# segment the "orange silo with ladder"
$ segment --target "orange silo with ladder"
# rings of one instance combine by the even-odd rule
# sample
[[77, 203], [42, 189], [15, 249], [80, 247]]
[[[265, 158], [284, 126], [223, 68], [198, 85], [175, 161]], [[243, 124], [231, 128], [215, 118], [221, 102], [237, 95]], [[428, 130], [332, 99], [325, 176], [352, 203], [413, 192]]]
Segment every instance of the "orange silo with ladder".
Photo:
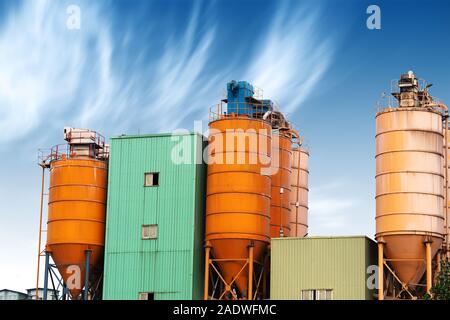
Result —
[[[108, 161], [108, 147], [105, 143], [104, 138], [96, 132], [84, 129], [64, 128], [64, 137], [68, 144], [55, 146], [47, 156], [40, 161], [41, 166], [48, 169], [50, 173], [50, 181], [48, 199], [47, 237], [45, 248], [44, 291], [48, 290], [49, 276], [53, 282], [54, 268], [58, 271], [62, 279], [63, 288], [71, 299], [80, 299], [81, 292], [83, 299], [99, 298], [99, 292], [102, 270], [105, 228], [107, 189]], [[53, 264], [49, 263], [52, 257]]]

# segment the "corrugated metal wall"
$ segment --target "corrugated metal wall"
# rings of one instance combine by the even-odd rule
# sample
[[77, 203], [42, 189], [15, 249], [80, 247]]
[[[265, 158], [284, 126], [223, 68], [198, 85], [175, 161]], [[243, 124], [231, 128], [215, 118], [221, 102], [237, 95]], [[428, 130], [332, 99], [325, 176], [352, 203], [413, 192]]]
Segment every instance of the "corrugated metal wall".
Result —
[[357, 300], [372, 299], [373, 290], [368, 289], [366, 283], [368, 277], [367, 266], [376, 264], [376, 244], [368, 238], [362, 237], [319, 237], [272, 239], [271, 252], [271, 282], [270, 286], [271, 294], [271, 299], [291, 299], [296, 300], [301, 299], [301, 290], [324, 289], [333, 289], [333, 300]]
[[[170, 135], [152, 135], [112, 138], [109, 169], [108, 204], [107, 216], [103, 299], [138, 299], [140, 292], [154, 292], [154, 299], [200, 299], [202, 295], [203, 267], [203, 242], [204, 228], [203, 224], [205, 196], [205, 166], [201, 161], [203, 141], [202, 136], [195, 134], [184, 134], [174, 138]], [[154, 240], [142, 240], [141, 230], [143, 225], [158, 224], [158, 238]], [[144, 176], [145, 172], [159, 172], [159, 187], [144, 187]], [[172, 156], [180, 153], [188, 163], [174, 164]], [[176, 147], [184, 146], [184, 152]]]

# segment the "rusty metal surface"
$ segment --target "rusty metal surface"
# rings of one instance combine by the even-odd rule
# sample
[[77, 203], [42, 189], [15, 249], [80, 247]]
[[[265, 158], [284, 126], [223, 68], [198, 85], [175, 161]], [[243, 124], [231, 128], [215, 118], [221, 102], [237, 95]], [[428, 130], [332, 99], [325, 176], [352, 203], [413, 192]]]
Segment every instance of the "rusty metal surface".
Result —
[[308, 233], [308, 196], [309, 188], [308, 184], [309, 172], [309, 153], [305, 148], [297, 147], [293, 149], [291, 183], [291, 237], [305, 237]]
[[[388, 108], [376, 114], [376, 240], [385, 242], [385, 257], [389, 259], [425, 259], [425, 248], [424, 241], [428, 239], [432, 241], [431, 249], [433, 257], [441, 245], [443, 239], [444, 217], [444, 191], [442, 114], [436, 110], [413, 107], [404, 107], [400, 108]], [[401, 280], [406, 283], [418, 283], [425, 271], [425, 265], [423, 261], [391, 261], [392, 265]]]
[[286, 237], [291, 236], [291, 208], [290, 204], [291, 196], [291, 180], [292, 172], [291, 168], [292, 158], [291, 136], [284, 135], [281, 131], [280, 133], [274, 132], [273, 135], [278, 135], [279, 133], [278, 139], [272, 139], [272, 168], [274, 175], [272, 175], [271, 184], [271, 206], [270, 213], [271, 217], [270, 230], [271, 238]]

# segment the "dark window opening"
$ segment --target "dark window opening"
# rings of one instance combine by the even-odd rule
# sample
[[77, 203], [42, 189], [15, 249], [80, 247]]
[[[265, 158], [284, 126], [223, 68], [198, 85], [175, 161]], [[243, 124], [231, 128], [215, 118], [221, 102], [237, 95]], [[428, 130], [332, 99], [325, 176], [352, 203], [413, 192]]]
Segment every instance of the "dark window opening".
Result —
[[149, 173], [145, 173], [144, 176], [145, 177], [144, 186], [159, 186], [159, 173], [157, 172], [153, 172]]

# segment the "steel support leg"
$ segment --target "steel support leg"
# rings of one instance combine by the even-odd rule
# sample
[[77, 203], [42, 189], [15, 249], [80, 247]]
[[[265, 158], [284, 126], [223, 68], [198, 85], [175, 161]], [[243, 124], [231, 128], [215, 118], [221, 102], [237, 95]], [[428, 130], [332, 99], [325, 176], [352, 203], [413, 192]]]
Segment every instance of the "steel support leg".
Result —
[[[48, 283], [49, 269], [50, 268], [49, 263], [49, 253], [47, 252], [45, 252], [45, 261], [44, 280], [44, 287], [43, 296], [43, 300], [47, 300]], [[38, 295], [35, 299], [39, 299]]]
[[254, 249], [253, 245], [250, 245], [249, 248], [249, 267], [248, 286], [248, 294], [247, 299], [249, 300], [253, 300], [253, 269], [254, 265], [253, 256], [253, 249]]
[[426, 247], [426, 287], [427, 293], [431, 294], [432, 280], [432, 266], [431, 247], [431, 243], [432, 242], [428, 241], [425, 243]]
[[208, 246], [206, 246], [205, 251], [205, 265], [204, 284], [204, 300], [208, 300], [209, 282], [209, 273], [210, 255], [210, 247]]
[[378, 242], [378, 300], [384, 300], [384, 250], [383, 244], [382, 242]]
[[91, 250], [86, 250], [85, 252], [86, 256], [85, 261], [85, 282], [84, 287], [83, 300], [88, 300], [89, 279], [90, 263]]

